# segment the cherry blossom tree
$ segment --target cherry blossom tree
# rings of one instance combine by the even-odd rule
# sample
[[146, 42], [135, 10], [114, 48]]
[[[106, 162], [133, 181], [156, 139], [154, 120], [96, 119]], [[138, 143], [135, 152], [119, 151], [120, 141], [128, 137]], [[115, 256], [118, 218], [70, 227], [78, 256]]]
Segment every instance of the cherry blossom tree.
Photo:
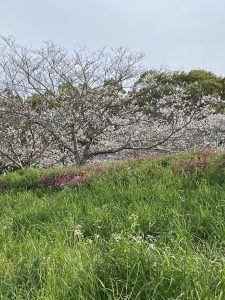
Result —
[[160, 150], [162, 145], [169, 145], [169, 142], [194, 121], [199, 120], [216, 111], [221, 104], [221, 96], [201, 93], [191, 101], [193, 92], [188, 81], [176, 80], [177, 73], [164, 70], [156, 70], [146, 71], [140, 66], [143, 56], [139, 53], [132, 53], [124, 48], [113, 49], [109, 52], [105, 49], [93, 52], [85, 48], [77, 49], [70, 53], [50, 42], [46, 43], [40, 49], [30, 49], [18, 45], [13, 38], [3, 38], [0, 65], [1, 72], [0, 78], [1, 128], [0, 156], [19, 167], [41, 165], [44, 160], [46, 165], [62, 163], [67, 164], [83, 164], [99, 155], [118, 153], [125, 150], [129, 151]]

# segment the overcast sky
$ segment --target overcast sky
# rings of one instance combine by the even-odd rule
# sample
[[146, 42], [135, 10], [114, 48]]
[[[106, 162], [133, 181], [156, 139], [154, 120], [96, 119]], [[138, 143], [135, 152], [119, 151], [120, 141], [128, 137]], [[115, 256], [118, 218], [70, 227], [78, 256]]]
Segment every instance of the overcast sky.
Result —
[[149, 68], [164, 66], [170, 69], [182, 69], [187, 70], [200, 68], [210, 70], [225, 77], [225, 0], [95, 0], [0, 0], [0, 35], [12, 35], [21, 43], [37, 47], [45, 40], [52, 40], [68, 49], [72, 49], [75, 45], [85, 45], [92, 49], [98, 49], [104, 46], [112, 47], [125, 46], [134, 51], [142, 51], [146, 56], [144, 62]]

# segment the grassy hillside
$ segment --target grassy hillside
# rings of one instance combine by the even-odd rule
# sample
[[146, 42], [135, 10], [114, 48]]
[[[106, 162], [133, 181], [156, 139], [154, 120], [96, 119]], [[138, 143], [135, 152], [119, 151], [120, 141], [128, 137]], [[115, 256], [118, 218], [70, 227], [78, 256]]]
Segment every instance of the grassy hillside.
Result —
[[97, 165], [79, 169], [23, 170], [0, 177], [0, 299], [43, 299], [47, 300], [78, 299], [98, 300], [111, 299], [159, 299], [225, 299], [225, 184], [225, 156], [213, 154], [210, 150], [199, 153], [192, 153], [168, 157], [129, 160], [103, 166]]

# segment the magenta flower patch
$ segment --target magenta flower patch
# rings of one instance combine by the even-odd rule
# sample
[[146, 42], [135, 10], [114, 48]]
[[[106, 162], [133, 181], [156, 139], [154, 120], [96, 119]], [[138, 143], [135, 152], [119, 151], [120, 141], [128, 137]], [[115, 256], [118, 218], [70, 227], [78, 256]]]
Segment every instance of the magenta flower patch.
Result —
[[57, 190], [61, 189], [65, 187], [70, 187], [70, 188], [78, 186], [89, 181], [87, 176], [84, 171], [78, 170], [80, 171], [72, 172], [67, 172], [51, 175], [53, 174], [48, 175], [44, 175], [40, 180], [39, 182], [39, 186], [44, 187], [50, 188], [53, 190]]

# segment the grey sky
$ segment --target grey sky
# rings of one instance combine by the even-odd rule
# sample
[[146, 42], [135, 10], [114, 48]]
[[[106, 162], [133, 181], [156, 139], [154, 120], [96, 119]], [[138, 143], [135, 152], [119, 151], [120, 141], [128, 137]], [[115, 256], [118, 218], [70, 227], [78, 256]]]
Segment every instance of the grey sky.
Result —
[[188, 70], [196, 68], [208, 69], [221, 75], [225, 76], [225, 0], [96, 0], [0, 0], [0, 35], [12, 35], [21, 43], [35, 46], [39, 46], [43, 40], [52, 40], [70, 50], [75, 45], [86, 45], [93, 50], [106, 46], [126, 46], [131, 50], [135, 51], [139, 50], [145, 53], [145, 65], [151, 67], [165, 66], [171, 69], [183, 69]]

